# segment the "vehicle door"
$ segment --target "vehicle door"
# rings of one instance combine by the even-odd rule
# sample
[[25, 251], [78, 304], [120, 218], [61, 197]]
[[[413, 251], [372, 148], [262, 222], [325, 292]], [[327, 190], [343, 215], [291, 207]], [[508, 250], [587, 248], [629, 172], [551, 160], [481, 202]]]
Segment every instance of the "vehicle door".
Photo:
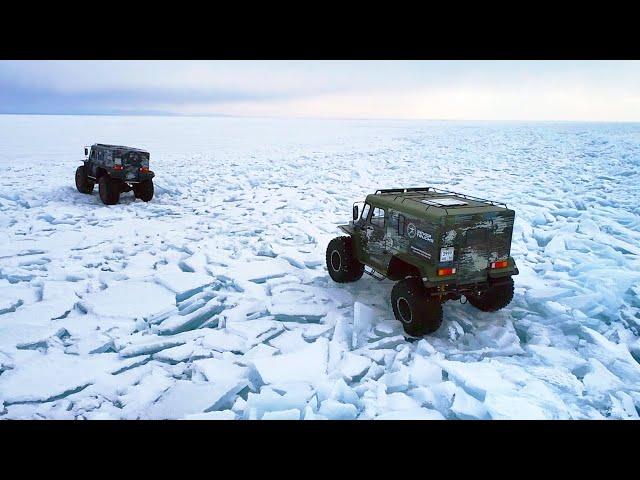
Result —
[[458, 280], [462, 282], [467, 282], [482, 281], [486, 280], [491, 248], [491, 242], [492, 224], [491, 226], [466, 229], [461, 242], [457, 262], [457, 272]]
[[362, 231], [363, 237], [363, 245], [367, 246], [363, 249], [366, 253], [366, 261], [377, 270], [381, 272], [386, 273], [392, 254], [389, 249], [387, 238], [387, 224], [389, 220], [385, 209], [378, 207], [372, 207], [367, 220]]
[[97, 177], [98, 159], [97, 151], [95, 148], [91, 147], [89, 157], [89, 175], [93, 177]]

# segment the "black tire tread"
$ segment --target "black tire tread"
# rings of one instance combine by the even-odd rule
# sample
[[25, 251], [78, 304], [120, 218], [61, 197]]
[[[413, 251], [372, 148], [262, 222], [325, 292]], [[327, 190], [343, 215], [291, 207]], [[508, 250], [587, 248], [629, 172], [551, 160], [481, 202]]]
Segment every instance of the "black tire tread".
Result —
[[92, 193], [95, 185], [93, 181], [88, 178], [85, 165], [81, 165], [76, 169], [75, 180], [76, 185], [77, 189], [80, 193], [87, 194]]
[[[393, 288], [391, 294], [391, 302], [393, 311], [397, 320], [400, 321], [406, 333], [411, 336], [417, 337], [435, 332], [442, 325], [443, 315], [442, 305], [439, 301], [431, 299], [428, 295], [419, 278], [410, 277], [396, 283]], [[410, 323], [405, 323], [402, 319], [397, 307], [397, 301], [400, 297], [404, 297], [408, 301], [412, 311], [412, 316], [414, 320]]]
[[154, 189], [153, 180], [149, 179], [134, 185], [133, 187], [134, 193], [135, 198], [138, 198], [145, 202], [149, 202], [153, 197], [154, 193]]
[[471, 294], [466, 297], [469, 303], [476, 308], [485, 312], [495, 312], [507, 306], [512, 301], [514, 294], [514, 283], [511, 277], [509, 282], [497, 286], [491, 287], [480, 295], [475, 295]]
[[118, 182], [112, 179], [108, 175], [103, 175], [99, 180], [99, 193], [101, 201], [106, 205], [114, 205], [118, 203], [120, 195], [120, 188]]
[[[347, 283], [354, 282], [360, 279], [364, 272], [364, 265], [356, 257], [353, 250], [352, 237], [348, 236], [341, 236], [333, 239], [329, 242], [326, 253], [326, 264], [331, 278], [338, 283]], [[342, 260], [340, 270], [334, 270], [331, 264], [331, 254], [337, 250], [340, 255]]]

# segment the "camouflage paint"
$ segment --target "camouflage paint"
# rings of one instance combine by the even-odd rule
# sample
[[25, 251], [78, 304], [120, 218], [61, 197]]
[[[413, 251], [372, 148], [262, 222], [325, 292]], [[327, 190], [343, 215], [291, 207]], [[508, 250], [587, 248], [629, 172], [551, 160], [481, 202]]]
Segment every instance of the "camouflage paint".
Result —
[[149, 154], [145, 152], [130, 151], [124, 153], [122, 156], [123, 171], [125, 180], [134, 180], [138, 178], [139, 170], [142, 166], [149, 167]]
[[454, 247], [454, 260], [449, 263], [457, 268], [457, 278], [460, 283], [486, 280], [488, 268], [491, 262], [509, 259], [514, 219], [514, 213], [511, 209], [500, 212], [489, 212], [470, 215], [456, 215], [445, 217], [441, 243], [443, 247]]
[[[359, 259], [382, 273], [387, 274], [391, 259], [395, 256], [415, 266], [431, 281], [445, 281], [461, 284], [487, 281], [488, 267], [492, 261], [509, 260], [509, 275], [514, 273], [515, 265], [510, 256], [511, 241], [515, 212], [507, 208], [492, 206], [471, 209], [453, 208], [442, 210], [433, 209], [420, 215], [415, 214], [415, 208], [403, 210], [387, 202], [378, 202], [379, 195], [367, 196], [367, 202], [373, 207], [383, 208], [385, 212], [385, 228], [374, 226], [366, 219], [359, 219], [342, 229], [358, 238], [355, 243]], [[435, 271], [441, 267], [453, 267], [457, 269], [455, 277], [438, 278]], [[454, 247], [453, 261], [440, 263], [440, 248]]]
[[370, 222], [366, 221], [361, 222], [361, 228], [357, 229], [360, 240], [361, 249], [364, 255], [364, 260], [373, 264], [377, 267], [385, 270], [392, 256], [388, 242], [389, 239], [386, 233], [387, 218], [388, 214], [385, 211], [385, 224], [382, 226], [374, 225]]
[[[99, 168], [106, 170], [110, 176], [132, 183], [148, 179], [154, 176], [153, 172], [145, 173], [140, 172], [141, 166], [149, 167], [149, 153], [142, 150], [130, 147], [98, 144], [93, 144], [91, 148], [88, 158], [85, 163], [90, 176], [96, 178], [98, 173]], [[114, 170], [115, 165], [122, 165], [122, 170]]]

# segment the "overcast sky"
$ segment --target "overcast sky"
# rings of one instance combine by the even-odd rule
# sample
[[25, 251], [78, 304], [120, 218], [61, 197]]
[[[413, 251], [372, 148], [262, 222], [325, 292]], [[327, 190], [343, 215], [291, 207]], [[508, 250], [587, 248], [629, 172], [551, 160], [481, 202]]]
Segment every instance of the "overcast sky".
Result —
[[640, 121], [640, 61], [0, 61], [0, 113], [89, 114], [158, 114], [423, 119]]

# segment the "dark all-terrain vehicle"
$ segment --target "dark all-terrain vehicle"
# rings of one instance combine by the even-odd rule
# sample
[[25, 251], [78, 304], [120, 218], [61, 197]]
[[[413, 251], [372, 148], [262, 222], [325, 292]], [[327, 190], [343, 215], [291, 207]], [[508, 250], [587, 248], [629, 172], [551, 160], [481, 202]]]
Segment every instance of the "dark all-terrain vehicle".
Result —
[[442, 303], [448, 300], [461, 300], [463, 294], [469, 303], [482, 311], [491, 312], [503, 308], [511, 302], [514, 292], [513, 276], [519, 273], [510, 252], [515, 212], [504, 204], [430, 187], [418, 188], [377, 190], [375, 194], [368, 195], [360, 213], [358, 202], [353, 205], [353, 221], [340, 227], [348, 236], [337, 237], [329, 243], [326, 254], [327, 268], [332, 279], [340, 283], [358, 281], [365, 272], [379, 279], [388, 278], [397, 282], [391, 291], [391, 301], [394, 314], [409, 335], [418, 336], [436, 331], [442, 322]]
[[77, 168], [75, 176], [76, 187], [80, 193], [91, 194], [97, 181], [99, 188], [99, 195], [102, 202], [106, 205], [117, 204], [121, 193], [133, 190], [135, 197], [147, 202], [152, 199], [154, 192], [153, 179], [154, 173], [149, 170], [149, 152], [131, 147], [100, 144], [95, 144], [90, 147], [85, 147], [85, 158], [82, 165]]

